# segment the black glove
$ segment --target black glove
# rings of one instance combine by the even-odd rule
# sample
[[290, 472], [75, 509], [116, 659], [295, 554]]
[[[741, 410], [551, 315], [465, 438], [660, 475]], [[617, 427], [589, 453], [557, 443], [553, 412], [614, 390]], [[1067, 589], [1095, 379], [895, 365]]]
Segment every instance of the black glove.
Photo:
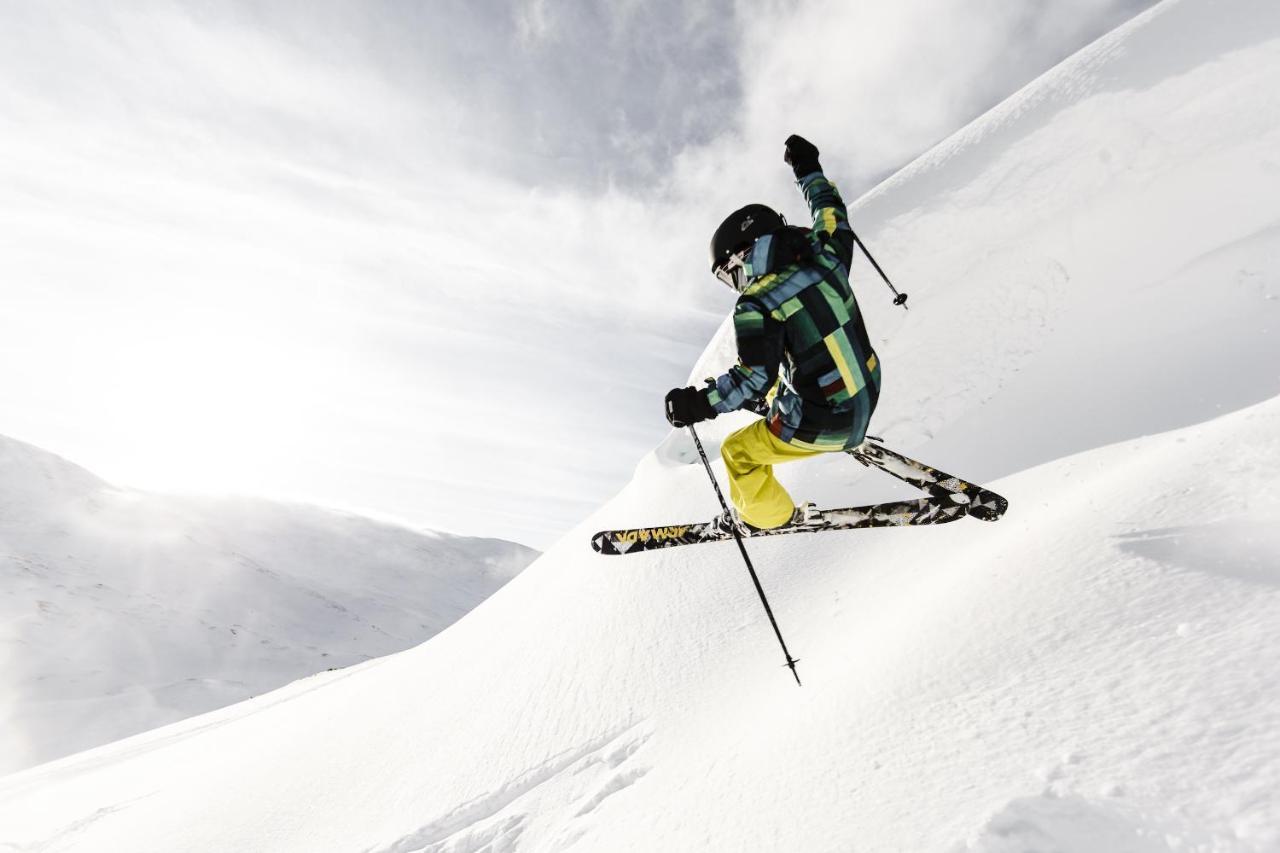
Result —
[[682, 428], [696, 423], [715, 418], [718, 414], [712, 407], [704, 391], [691, 387], [672, 389], [665, 397], [665, 408], [667, 420], [673, 427]]
[[800, 136], [792, 134], [785, 142], [784, 161], [791, 165], [797, 180], [815, 171], [822, 171], [819, 162], [819, 151], [812, 143]]

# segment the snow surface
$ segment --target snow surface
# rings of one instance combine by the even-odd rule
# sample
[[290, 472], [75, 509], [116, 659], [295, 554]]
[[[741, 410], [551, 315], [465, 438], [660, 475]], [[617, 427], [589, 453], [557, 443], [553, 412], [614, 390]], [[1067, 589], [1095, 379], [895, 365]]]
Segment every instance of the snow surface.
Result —
[[9, 772], [252, 697], [316, 672], [349, 665], [415, 645], [457, 620], [528, 564], [537, 553], [514, 543], [416, 531], [315, 508], [254, 501], [181, 499], [115, 488], [67, 461], [25, 444], [0, 436], [0, 773]]
[[[1056, 851], [1065, 852], [1280, 851], [1280, 364], [1280, 3], [1168, 0], [1060, 66], [861, 200], [853, 213], [861, 235], [912, 300], [910, 313], [893, 308], [868, 270], [857, 286], [884, 363], [885, 393], [872, 428], [892, 445], [961, 476], [988, 480], [1012, 502], [1004, 521], [786, 537], [750, 545], [805, 685], [795, 687], [733, 545], [712, 545], [623, 557], [597, 557], [586, 542], [597, 528], [709, 518], [716, 503], [682, 433], [642, 460], [629, 486], [481, 606], [421, 647], [305, 681], [202, 717], [0, 779], [0, 850], [507, 851], [511, 850]], [[797, 495], [824, 504], [897, 494], [899, 485], [840, 456], [781, 469]], [[722, 335], [693, 374], [707, 376], [727, 355]], [[708, 424], [703, 437], [713, 445], [745, 415]]]

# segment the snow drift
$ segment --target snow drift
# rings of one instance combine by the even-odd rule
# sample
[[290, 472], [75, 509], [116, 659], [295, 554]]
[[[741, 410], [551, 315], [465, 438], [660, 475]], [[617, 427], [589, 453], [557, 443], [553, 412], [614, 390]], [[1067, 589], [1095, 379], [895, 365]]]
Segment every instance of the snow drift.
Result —
[[[1012, 502], [1003, 522], [778, 538], [751, 547], [806, 686], [794, 686], [733, 545], [707, 546], [619, 558], [593, 555], [586, 540], [595, 529], [710, 517], [716, 503], [681, 433], [640, 462], [631, 485], [488, 601], [427, 644], [0, 781], [0, 834], [15, 849], [480, 851], [485, 850], [618, 850], [1260, 851], [1280, 848], [1280, 492], [1280, 163], [1280, 6], [1269, 2], [1167, 0], [1048, 74], [859, 201], [851, 215], [877, 257], [913, 297], [911, 313], [892, 308], [868, 274], [857, 287], [884, 365], [885, 393], [872, 430], [900, 449], [961, 476], [988, 481]], [[795, 495], [827, 504], [898, 493], [890, 480], [835, 456], [782, 470]], [[726, 355], [722, 337], [693, 374], [707, 376]], [[746, 419], [722, 417], [705, 431], [713, 441]]]
[[83, 469], [27, 444], [0, 437], [0, 669], [0, 772], [8, 772], [242, 700], [319, 671], [348, 665], [416, 645], [455, 621], [523, 568], [536, 553], [515, 543], [420, 532], [320, 509], [255, 501], [178, 499], [112, 487]]

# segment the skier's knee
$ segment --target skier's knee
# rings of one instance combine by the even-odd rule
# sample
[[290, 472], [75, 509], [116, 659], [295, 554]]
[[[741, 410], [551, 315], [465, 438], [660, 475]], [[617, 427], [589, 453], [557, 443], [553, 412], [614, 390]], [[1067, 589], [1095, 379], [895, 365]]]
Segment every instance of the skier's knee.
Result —
[[748, 446], [741, 438], [739, 433], [734, 433], [723, 442], [721, 448], [721, 456], [727, 470], [733, 472], [739, 472], [758, 467], [759, 463], [754, 460]]

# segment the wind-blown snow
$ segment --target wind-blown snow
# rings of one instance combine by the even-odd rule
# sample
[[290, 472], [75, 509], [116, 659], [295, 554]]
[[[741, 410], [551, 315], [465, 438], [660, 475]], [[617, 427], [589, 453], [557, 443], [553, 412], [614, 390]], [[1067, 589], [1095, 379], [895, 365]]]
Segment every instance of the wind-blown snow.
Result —
[[341, 667], [416, 645], [458, 619], [529, 563], [536, 553], [515, 543], [415, 531], [315, 508], [250, 501], [178, 499], [115, 488], [75, 465], [23, 443], [0, 437], [0, 754], [0, 772], [9, 772], [242, 700], [319, 671]]
[[[1268, 851], [1280, 848], [1280, 477], [1280, 6], [1270, 2], [1169, 0], [1053, 71], [854, 206], [858, 230], [913, 302], [909, 314], [893, 308], [865, 267], [857, 287], [884, 364], [885, 392], [872, 428], [892, 445], [962, 476], [989, 479], [1012, 503], [1001, 523], [785, 537], [750, 544], [806, 686], [794, 686], [734, 547], [713, 545], [618, 558], [593, 555], [586, 539], [597, 528], [709, 518], [716, 503], [682, 433], [641, 461], [631, 485], [484, 604], [425, 645], [0, 781], [0, 834], [16, 849], [477, 851], [481, 850], [1126, 851]], [[839, 456], [781, 469], [796, 494], [826, 505], [897, 493], [898, 485]], [[711, 446], [746, 416], [720, 418], [703, 431]], [[723, 336], [693, 373], [707, 376], [725, 356]]]

